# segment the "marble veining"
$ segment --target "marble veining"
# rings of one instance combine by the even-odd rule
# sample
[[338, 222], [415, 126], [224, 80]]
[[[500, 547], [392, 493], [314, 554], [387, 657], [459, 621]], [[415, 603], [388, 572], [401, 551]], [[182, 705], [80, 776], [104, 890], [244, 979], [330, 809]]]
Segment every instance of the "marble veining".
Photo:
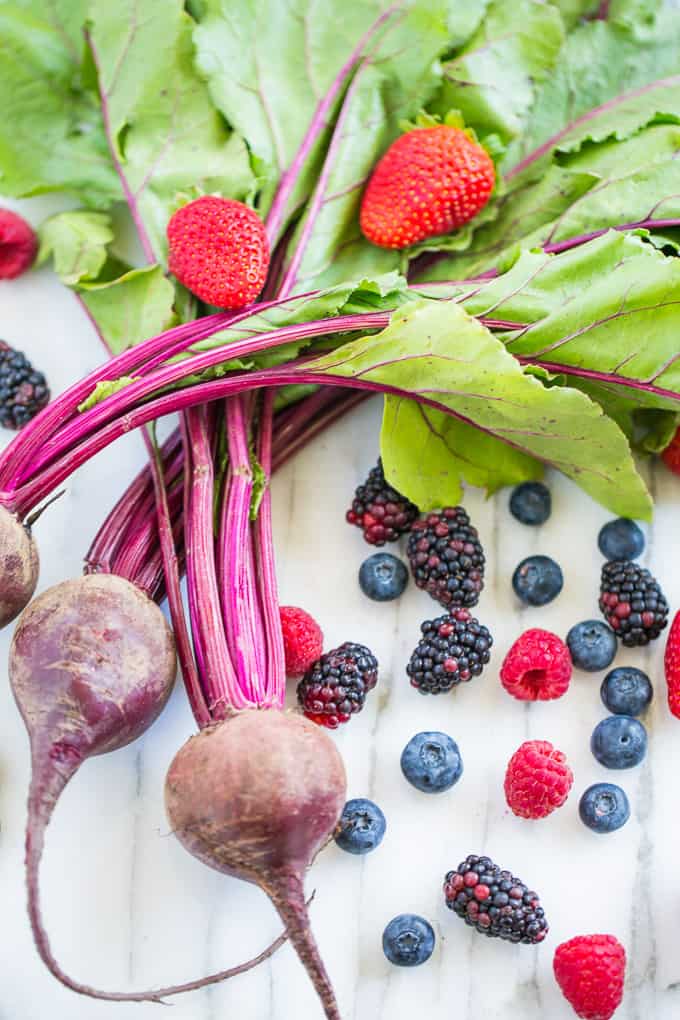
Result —
[[[511, 700], [499, 686], [498, 669], [504, 653], [521, 629], [538, 624], [563, 635], [572, 623], [595, 614], [600, 563], [595, 536], [608, 515], [563, 478], [552, 477], [554, 516], [539, 530], [522, 527], [509, 516], [506, 492], [488, 501], [471, 491], [465, 501], [481, 534], [489, 559], [487, 586], [476, 612], [495, 637], [493, 660], [482, 677], [450, 696], [424, 699], [409, 687], [403, 670], [422, 620], [439, 608], [411, 585], [398, 604], [376, 605], [361, 596], [355, 574], [368, 549], [343, 519], [349, 495], [375, 459], [380, 403], [372, 400], [320, 438], [283, 470], [273, 486], [281, 600], [310, 608], [324, 627], [328, 646], [349, 638], [370, 644], [381, 662], [381, 681], [363, 713], [335, 737], [347, 763], [350, 796], [372, 796], [384, 809], [389, 827], [381, 849], [360, 860], [329, 847], [309, 875], [314, 926], [338, 992], [344, 1020], [501, 1020], [569, 1020], [573, 1015], [552, 979], [552, 953], [557, 943], [579, 932], [612, 931], [626, 944], [630, 960], [626, 997], [618, 1020], [674, 1020], [680, 1008], [680, 957], [677, 934], [680, 882], [676, 879], [680, 824], [676, 803], [679, 725], [665, 705], [661, 642], [647, 652], [620, 652], [617, 662], [639, 664], [650, 672], [657, 694], [648, 718], [649, 755], [640, 769], [609, 774], [589, 754], [590, 732], [605, 712], [599, 700], [600, 675], [575, 674], [569, 694], [557, 703], [527, 706]], [[163, 777], [172, 756], [193, 728], [180, 684], [164, 714], [146, 737], [124, 751], [88, 763], [66, 792], [48, 834], [43, 873], [43, 906], [54, 949], [69, 973], [109, 990], [151, 987], [217, 970], [257, 952], [279, 933], [279, 921], [260, 891], [212, 873], [188, 856], [169, 832], [162, 805]], [[0, 962], [0, 1020], [149, 1020], [163, 1013], [155, 1004], [119, 1005], [82, 999], [59, 987], [39, 964], [25, 919], [22, 862], [29, 747], [6, 683], [0, 687]], [[0, 336], [29, 353], [58, 391], [102, 360], [96, 340], [76, 303], [46, 269], [0, 289]], [[550, 937], [540, 949], [510, 946], [472, 933], [442, 904], [441, 881], [446, 870], [472, 851], [484, 851], [539, 891], [551, 923]], [[41, 588], [78, 573], [83, 553], [101, 520], [143, 459], [141, 442], [133, 434], [80, 470], [36, 529], [42, 557]], [[174, 999], [171, 1020], [317, 1020], [320, 1010], [300, 966], [287, 946], [255, 972], [223, 985]], [[501, 784], [509, 755], [526, 738], [550, 739], [567, 754], [577, 780], [566, 807], [541, 823], [526, 823], [508, 813]], [[424, 796], [405, 784], [398, 765], [401, 748], [414, 733], [430, 727], [450, 732], [461, 746], [466, 771], [458, 787], [443, 796]], [[675, 518], [680, 482], [656, 466], [651, 479], [658, 503], [644, 561], [662, 581], [673, 608], [680, 606], [680, 565]], [[429, 964], [409, 972], [388, 966], [381, 953], [384, 923], [401, 911], [421, 912], [434, 925], [438, 944]], [[510, 577], [516, 562], [533, 552], [546, 552], [561, 561], [566, 579], [564, 594], [544, 610], [521, 609], [511, 592]], [[606, 838], [591, 834], [577, 819], [578, 796], [594, 780], [618, 781], [631, 797], [632, 817], [624, 829]], [[38, 221], [48, 207], [38, 200], [23, 207]], [[3, 633], [1, 654], [5, 662], [10, 634]]]

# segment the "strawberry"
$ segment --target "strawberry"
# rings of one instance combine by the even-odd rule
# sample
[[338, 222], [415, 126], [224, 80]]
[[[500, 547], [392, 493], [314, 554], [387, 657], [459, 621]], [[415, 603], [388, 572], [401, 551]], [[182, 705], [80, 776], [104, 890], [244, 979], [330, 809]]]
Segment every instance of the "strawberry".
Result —
[[256, 299], [265, 283], [270, 257], [269, 245], [264, 225], [256, 213], [249, 207], [238, 201], [214, 196], [203, 196], [184, 206], [174, 213], [168, 224], [167, 235], [169, 246], [169, 268], [179, 281], [204, 302], [222, 308], [234, 310], [243, 308]]
[[29, 269], [35, 258], [38, 246], [36, 236], [32, 228], [22, 217], [7, 209], [0, 209], [0, 279], [14, 279]]
[[487, 152], [461, 128], [445, 125], [416, 128], [404, 134], [393, 143], [377, 164], [365, 190], [360, 213], [361, 229], [368, 240], [381, 247], [401, 249], [434, 236], [451, 232], [471, 220], [486, 204], [493, 189], [495, 178], [494, 164]]
[[668, 468], [675, 474], [680, 475], [680, 428], [678, 428], [675, 433], [670, 443], [661, 454], [662, 459]]
[[668, 635], [665, 651], [664, 663], [669, 709], [675, 717], [680, 718], [680, 610], [675, 616]]
[[626, 958], [625, 949], [614, 936], [597, 934], [576, 937], [557, 947], [553, 964], [556, 980], [565, 997], [582, 1020], [610, 1020], [623, 999]]

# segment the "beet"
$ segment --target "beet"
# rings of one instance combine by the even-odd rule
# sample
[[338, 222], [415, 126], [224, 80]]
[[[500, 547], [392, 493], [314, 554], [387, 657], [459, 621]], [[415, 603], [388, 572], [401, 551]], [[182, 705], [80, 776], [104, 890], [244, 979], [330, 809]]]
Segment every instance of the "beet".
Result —
[[0, 577], [2, 581], [0, 588], [0, 628], [16, 618], [29, 602], [33, 594], [37, 583], [39, 571], [39, 560], [37, 547], [28, 528], [23, 525], [18, 518], [3, 507], [0, 507]]
[[188, 851], [217, 871], [255, 883], [269, 896], [286, 926], [291, 941], [314, 984], [329, 1020], [341, 1020], [334, 993], [310, 928], [303, 887], [305, 873], [316, 854], [331, 837], [346, 801], [346, 782], [343, 761], [332, 739], [319, 727], [298, 715], [272, 710], [245, 710], [190, 737], [172, 761], [166, 780], [166, 808], [172, 830]]
[[[171, 692], [177, 668], [173, 636], [160, 609], [131, 583], [111, 574], [99, 574], [61, 583], [40, 594], [22, 615], [14, 634], [10, 652], [9, 671], [13, 692], [30, 737], [32, 767], [26, 839], [26, 864], [29, 915], [36, 944], [43, 961], [58, 979], [78, 992], [103, 996], [67, 977], [53, 958], [40, 914], [38, 876], [45, 831], [60, 793], [86, 758], [121, 748], [142, 734], [158, 716]], [[127, 998], [123, 996], [104, 994], [108, 998]]]

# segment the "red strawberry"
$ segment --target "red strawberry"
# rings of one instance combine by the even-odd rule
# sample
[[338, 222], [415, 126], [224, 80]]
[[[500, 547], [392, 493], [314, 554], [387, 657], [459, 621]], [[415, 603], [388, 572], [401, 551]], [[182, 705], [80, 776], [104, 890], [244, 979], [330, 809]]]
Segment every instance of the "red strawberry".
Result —
[[666, 645], [664, 662], [668, 701], [670, 711], [675, 717], [680, 718], [680, 610], [675, 616], [669, 632]]
[[566, 756], [547, 741], [528, 741], [521, 745], [511, 758], [507, 768], [504, 786], [507, 803], [516, 816], [528, 819], [538, 819], [546, 817], [565, 803], [573, 784], [573, 774], [566, 762]]
[[662, 459], [668, 468], [674, 473], [680, 475], [680, 428], [678, 428], [675, 433], [670, 443], [661, 454]]
[[265, 283], [270, 257], [269, 245], [264, 225], [256, 213], [249, 207], [238, 201], [212, 196], [204, 196], [187, 204], [174, 213], [168, 224], [167, 235], [169, 246], [169, 268], [179, 281], [204, 302], [219, 307], [233, 310], [245, 307], [256, 299]]
[[487, 152], [462, 129], [446, 125], [414, 129], [404, 134], [393, 143], [377, 164], [365, 190], [360, 213], [361, 229], [368, 240], [379, 247], [402, 249], [433, 236], [451, 232], [471, 220], [486, 205], [494, 185], [495, 175], [494, 164]]
[[293, 678], [301, 677], [321, 655], [323, 650], [323, 635], [320, 627], [310, 614], [299, 608], [290, 606], [281, 606], [280, 615], [284, 644], [286, 675]]
[[557, 947], [553, 963], [555, 977], [565, 997], [582, 1020], [610, 1020], [623, 999], [626, 958], [625, 949], [613, 935], [597, 935], [577, 936]]
[[533, 628], [526, 631], [517, 639], [508, 652], [501, 667], [500, 675], [503, 686], [511, 694], [520, 700], [549, 700], [559, 698], [565, 694], [569, 686], [572, 673], [572, 663], [569, 651], [564, 642], [556, 634], [537, 628]]
[[0, 279], [14, 279], [29, 269], [35, 258], [38, 246], [36, 236], [32, 228], [23, 218], [7, 209], [0, 209]]

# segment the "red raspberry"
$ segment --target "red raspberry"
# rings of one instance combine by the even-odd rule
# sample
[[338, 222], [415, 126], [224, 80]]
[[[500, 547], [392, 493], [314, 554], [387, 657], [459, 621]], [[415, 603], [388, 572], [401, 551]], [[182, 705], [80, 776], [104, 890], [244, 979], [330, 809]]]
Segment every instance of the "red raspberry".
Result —
[[281, 606], [280, 615], [283, 636], [285, 657], [286, 675], [293, 678], [301, 677], [314, 662], [321, 656], [323, 649], [323, 635], [321, 629], [312, 616], [300, 608], [291, 606]]
[[507, 691], [519, 700], [549, 700], [558, 698], [565, 694], [568, 689], [572, 673], [572, 661], [566, 644], [555, 634], [535, 627], [524, 632], [510, 648], [501, 667], [500, 675], [502, 684]]
[[31, 227], [23, 218], [7, 209], [0, 209], [0, 279], [14, 279], [30, 268], [36, 256], [38, 247], [36, 235]]
[[565, 997], [582, 1020], [610, 1020], [623, 999], [626, 958], [625, 949], [614, 936], [597, 934], [576, 937], [558, 946], [554, 957], [553, 966], [556, 979]]
[[169, 246], [169, 268], [179, 281], [204, 302], [225, 309], [240, 309], [253, 302], [259, 294], [265, 282], [270, 260], [269, 245], [264, 225], [254, 210], [240, 202], [215, 196], [203, 196], [184, 206], [174, 213], [168, 224], [167, 235]]
[[680, 426], [676, 431], [670, 443], [661, 454], [662, 459], [668, 468], [675, 474], [680, 475]]
[[676, 615], [671, 626], [666, 643], [664, 663], [669, 709], [675, 717], [680, 718], [680, 610]]
[[522, 744], [511, 758], [507, 768], [504, 787], [507, 803], [516, 816], [528, 819], [537, 819], [546, 817], [565, 803], [573, 784], [573, 774], [566, 762], [566, 756], [547, 741], [529, 741]]

